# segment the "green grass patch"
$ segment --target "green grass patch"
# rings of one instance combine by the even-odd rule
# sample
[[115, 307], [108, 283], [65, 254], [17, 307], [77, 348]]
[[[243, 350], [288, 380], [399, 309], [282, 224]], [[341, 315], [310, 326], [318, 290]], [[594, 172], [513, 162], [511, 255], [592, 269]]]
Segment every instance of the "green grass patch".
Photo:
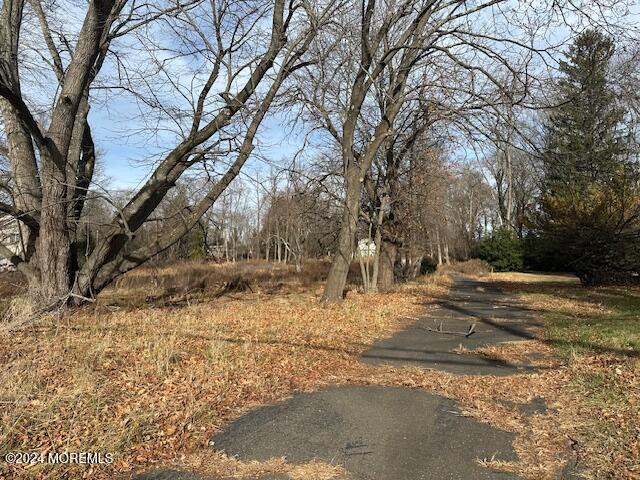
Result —
[[[545, 316], [548, 326], [549, 338], [565, 356], [583, 353], [611, 353], [632, 356], [640, 355], [640, 291], [619, 288], [595, 289], [572, 289], [564, 293], [562, 291], [554, 293], [556, 307], [546, 311]], [[601, 312], [593, 308], [584, 313], [572, 308], [576, 301], [583, 300], [589, 304], [601, 306]], [[566, 308], [562, 308], [561, 300], [563, 296], [572, 301]]]
[[601, 371], [591, 372], [581, 372], [573, 379], [573, 387], [593, 404], [606, 407], [611, 407], [626, 408], [630, 403], [627, 393], [625, 384], [616, 377], [615, 370], [610, 373]]
[[548, 338], [567, 361], [571, 374], [570, 387], [582, 400], [587, 421], [580, 431], [581, 442], [598, 452], [590, 466], [595, 478], [626, 478], [621, 472], [632, 472], [633, 453], [637, 447], [637, 436], [636, 422], [640, 400], [638, 393], [638, 367], [640, 363], [640, 290], [623, 288], [597, 288], [545, 286], [525, 294], [524, 299], [541, 311], [546, 321]]
[[571, 434], [576, 443], [586, 477], [602, 479], [637, 479], [640, 472], [637, 460], [640, 443], [638, 420], [640, 416], [640, 288], [614, 287], [585, 288], [576, 282], [559, 281], [556, 277], [548, 281], [547, 276], [527, 274], [509, 274], [502, 277], [500, 285], [504, 290], [519, 294], [524, 303], [532, 310], [543, 316], [546, 328], [546, 338], [566, 362], [565, 367], [570, 377], [564, 392], [570, 393], [569, 401], [575, 417], [571, 421]]

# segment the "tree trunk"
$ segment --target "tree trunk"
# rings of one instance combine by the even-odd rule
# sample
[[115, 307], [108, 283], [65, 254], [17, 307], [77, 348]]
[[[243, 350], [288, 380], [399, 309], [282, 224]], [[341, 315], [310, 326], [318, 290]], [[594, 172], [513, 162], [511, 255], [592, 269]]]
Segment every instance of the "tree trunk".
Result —
[[[377, 292], [379, 283], [380, 259], [383, 240], [382, 233], [385, 213], [389, 198], [388, 195], [384, 195], [382, 199], [377, 218], [376, 223], [375, 246], [373, 268], [373, 273], [370, 286], [372, 292]], [[370, 232], [371, 232], [371, 225], [370, 227]], [[371, 238], [371, 233], [369, 235]]]
[[72, 262], [72, 254], [70, 232], [67, 221], [66, 187], [64, 183], [64, 174], [54, 165], [52, 159], [43, 159], [43, 174], [51, 180], [43, 184], [43, 198], [37, 252], [38, 250], [37, 260], [40, 273], [40, 283], [36, 293], [38, 305], [47, 306], [58, 303], [70, 294], [72, 283], [70, 269]]
[[344, 291], [353, 254], [355, 236], [360, 208], [361, 194], [361, 185], [359, 168], [351, 163], [345, 176], [346, 184], [346, 195], [338, 241], [338, 247], [329, 272], [322, 300], [326, 302], [335, 302], [344, 299]]
[[421, 275], [421, 267], [424, 256], [421, 255], [412, 259], [413, 263], [411, 272], [410, 279], [415, 279], [420, 273]]
[[270, 253], [271, 239], [269, 234], [267, 234], [267, 236], [265, 248], [265, 258], [266, 262], [269, 262], [270, 260]]
[[505, 151], [507, 186], [507, 193], [506, 218], [505, 218], [507, 227], [511, 228], [512, 226], [513, 195], [513, 189], [512, 182], [513, 184], [512, 163], [511, 152], [510, 145], [508, 144]]
[[378, 276], [378, 288], [381, 292], [392, 288], [395, 282], [395, 277], [394, 272], [397, 253], [397, 246], [391, 242], [383, 240], [381, 243]]
[[363, 255], [359, 251], [358, 257], [363, 285], [364, 292], [367, 293], [370, 291], [370, 280], [367, 267], [366, 269], [365, 259]]
[[446, 236], [444, 238], [444, 259], [446, 264], [450, 264], [449, 249], [448, 240]]
[[279, 235], [276, 240], [277, 244], [277, 259], [280, 264], [282, 261], [282, 246], [281, 241]]

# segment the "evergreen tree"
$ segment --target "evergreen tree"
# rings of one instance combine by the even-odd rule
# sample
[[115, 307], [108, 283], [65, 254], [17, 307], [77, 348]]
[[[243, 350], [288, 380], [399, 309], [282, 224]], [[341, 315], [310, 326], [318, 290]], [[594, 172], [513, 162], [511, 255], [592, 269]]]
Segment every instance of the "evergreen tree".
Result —
[[503, 226], [498, 229], [489, 237], [484, 239], [479, 243], [478, 250], [478, 257], [487, 262], [497, 271], [501, 272], [506, 271], [519, 271], [523, 269], [523, 242], [510, 227]]
[[560, 63], [561, 77], [557, 84], [558, 105], [550, 116], [546, 130], [546, 150], [543, 158], [544, 174], [541, 193], [541, 209], [538, 226], [542, 249], [547, 259], [564, 259], [564, 265], [554, 265], [572, 270], [586, 283], [603, 283], [636, 279], [640, 264], [639, 244], [638, 240], [640, 207], [637, 160], [630, 152], [628, 135], [624, 130], [625, 111], [619, 104], [609, 82], [609, 69], [615, 46], [612, 39], [595, 30], [588, 30], [577, 37], [567, 53], [567, 60]]
[[548, 152], [545, 158], [545, 182], [551, 190], [580, 190], [595, 182], [608, 182], [615, 173], [625, 149], [625, 141], [620, 132], [624, 111], [616, 103], [615, 95], [608, 82], [609, 65], [614, 52], [613, 40], [594, 30], [588, 30], [578, 36], [568, 52], [567, 60], [560, 63], [561, 77], [557, 85], [559, 105], [552, 114], [547, 129]]

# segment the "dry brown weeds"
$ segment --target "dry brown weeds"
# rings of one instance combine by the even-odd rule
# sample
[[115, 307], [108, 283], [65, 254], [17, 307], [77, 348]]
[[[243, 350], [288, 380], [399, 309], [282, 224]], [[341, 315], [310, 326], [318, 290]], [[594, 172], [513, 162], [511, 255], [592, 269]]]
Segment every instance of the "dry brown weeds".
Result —
[[0, 340], [0, 455], [12, 451], [91, 451], [115, 453], [114, 464], [96, 467], [34, 465], [30, 468], [16, 467], [4, 474], [15, 478], [108, 478], [114, 474], [179, 461], [184, 454], [206, 448], [209, 437], [226, 421], [257, 405], [278, 400], [296, 391], [316, 388], [329, 382], [332, 372], [348, 371], [368, 344], [402, 326], [401, 316], [418, 312], [429, 295], [443, 294], [445, 288], [436, 284], [421, 282], [390, 293], [371, 295], [350, 292], [345, 303], [333, 305], [320, 305], [318, 283], [301, 293], [296, 285], [275, 296], [263, 293], [260, 288], [234, 296], [164, 307], [149, 303], [139, 308], [128, 303], [123, 286], [110, 292], [96, 305], [60, 319], [49, 319], [32, 328], [5, 334]]

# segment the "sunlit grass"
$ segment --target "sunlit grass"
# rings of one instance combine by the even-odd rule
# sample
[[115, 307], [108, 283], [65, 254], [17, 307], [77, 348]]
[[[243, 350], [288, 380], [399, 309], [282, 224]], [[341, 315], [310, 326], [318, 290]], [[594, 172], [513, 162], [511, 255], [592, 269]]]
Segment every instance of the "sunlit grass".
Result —
[[[121, 282], [94, 305], [59, 318], [47, 318], [22, 331], [0, 331], [0, 456], [12, 451], [88, 451], [114, 454], [114, 464], [90, 468], [82, 465], [36, 465], [31, 468], [18, 468], [6, 474], [13, 478], [110, 478], [116, 474], [175, 460], [177, 456], [207, 448], [210, 437], [225, 421], [258, 404], [279, 400], [297, 390], [316, 388], [357, 361], [359, 354], [375, 340], [394, 331], [408, 321], [401, 316], [416, 312], [429, 295], [445, 292], [447, 288], [422, 280], [393, 292], [368, 296], [351, 291], [344, 303], [328, 305], [319, 304], [320, 283], [297, 278], [289, 266], [270, 265], [239, 265], [237, 270], [252, 279], [255, 289], [213, 299], [205, 289], [196, 301], [176, 303], [173, 296], [165, 297], [162, 289], [173, 288], [178, 279], [189, 289], [189, 264], [165, 269], [173, 282], [164, 281], [156, 293], [163, 301], [132, 303], [152, 275], [136, 272], [136, 279]], [[211, 265], [207, 274], [213, 279], [230, 278], [234, 267]], [[277, 295], [267, 293], [276, 281], [278, 285]], [[0, 479], [5, 472], [0, 464]]]
[[[546, 312], [546, 317], [549, 322], [550, 339], [555, 342], [565, 354], [588, 352], [604, 352], [617, 350], [621, 353], [640, 354], [640, 291], [622, 288], [567, 290], [546, 295], [546, 297], [552, 295], [561, 302], [556, 307]], [[540, 301], [546, 300], [544, 294]], [[561, 305], [564, 300], [568, 305]]]
[[581, 448], [589, 454], [585, 461], [591, 467], [594, 478], [639, 478], [640, 466], [636, 460], [640, 446], [640, 431], [638, 427], [640, 420], [640, 289], [624, 287], [589, 288], [562, 281], [547, 282], [546, 275], [510, 274], [502, 278], [504, 288], [521, 293], [521, 298], [532, 308], [543, 314], [547, 327], [548, 341], [566, 361], [571, 375], [568, 387], [576, 393], [583, 422], [576, 433], [584, 444]]

